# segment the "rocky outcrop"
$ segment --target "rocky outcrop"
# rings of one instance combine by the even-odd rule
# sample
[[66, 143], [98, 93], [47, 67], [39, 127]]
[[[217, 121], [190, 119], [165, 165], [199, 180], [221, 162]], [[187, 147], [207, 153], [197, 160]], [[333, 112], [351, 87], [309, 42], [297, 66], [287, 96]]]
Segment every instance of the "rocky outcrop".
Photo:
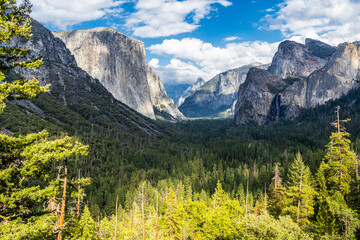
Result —
[[198, 89], [204, 84], [205, 84], [205, 80], [202, 78], [198, 78], [197, 81], [187, 88], [184, 92], [179, 99], [177, 103], [177, 106], [181, 106], [184, 103], [185, 99]]
[[[335, 52], [335, 48], [328, 45], [319, 41], [307, 39], [305, 45], [292, 41], [287, 40], [281, 43], [280, 44], [276, 53], [269, 68], [269, 72], [281, 78], [285, 78], [290, 76], [295, 77], [305, 77], [309, 76], [312, 72], [323, 67], [327, 62], [329, 57]], [[326, 50], [328, 50], [329, 54], [326, 54]]]
[[331, 99], [335, 99], [346, 93], [351, 89], [359, 86], [360, 74], [360, 42], [354, 42], [352, 43], [343, 43], [338, 46], [336, 52], [326, 65], [322, 69], [311, 74], [306, 81], [306, 100], [305, 107], [308, 108], [315, 107], [316, 105], [320, 105]]
[[179, 108], [186, 117], [221, 117], [225, 118], [233, 115], [234, 113], [235, 104], [237, 100], [239, 86], [244, 82], [248, 71], [252, 67], [257, 66], [264, 69], [270, 65], [263, 65], [260, 63], [253, 63], [253, 64], [240, 67], [241, 68], [232, 69], [219, 74], [204, 84], [185, 99], [184, 103]]
[[[112, 126], [130, 133], [138, 131], [151, 135], [159, 133], [156, 126], [152, 122], [113, 97], [100, 82], [78, 67], [74, 57], [61, 40], [57, 38], [47, 29], [35, 20], [32, 20], [32, 30], [33, 36], [29, 40], [23, 39], [18, 39], [14, 44], [31, 50], [30, 58], [43, 56], [43, 65], [38, 69], [21, 69], [16, 72], [21, 74], [26, 78], [36, 77], [42, 85], [50, 83], [51, 87], [50, 93], [57, 101], [75, 114], [79, 114], [79, 117], [98, 125], [106, 123], [107, 127]], [[52, 110], [56, 113], [56, 108]]]
[[[290, 41], [285, 41], [279, 45], [279, 50], [275, 55], [272, 63], [267, 72], [260, 75], [249, 72], [246, 81], [239, 89], [238, 102], [236, 106], [235, 121], [239, 124], [245, 123], [253, 121], [259, 124], [271, 123], [280, 117], [293, 118], [297, 116], [302, 108], [311, 108], [323, 104], [332, 99], [337, 99], [350, 90], [359, 86], [360, 75], [359, 72], [360, 62], [359, 52], [360, 42], [348, 43], [344, 43], [335, 48], [316, 40], [307, 39], [305, 45], [298, 44]], [[264, 77], [262, 81], [258, 81], [260, 77]], [[254, 96], [250, 100], [246, 96]], [[263, 92], [255, 94], [257, 90]]]
[[183, 120], [187, 119], [184, 116], [175, 105], [173, 100], [169, 98], [166, 92], [161, 79], [150, 66], [147, 65], [146, 68], [147, 75], [147, 79], [151, 95], [151, 99], [153, 106], [157, 108], [157, 109], [160, 113], [163, 112], [162, 116], [168, 116], [174, 120], [178, 119]]
[[[242, 123], [255, 122], [259, 124], [263, 124], [267, 122], [268, 114], [274, 98], [276, 94], [273, 92], [271, 84], [275, 85], [280, 79], [280, 78], [265, 70], [253, 67], [249, 70], [246, 79], [244, 83], [240, 86], [238, 94], [238, 100], [235, 107], [236, 111], [235, 120], [238, 123]], [[280, 99], [277, 100], [281, 101]]]

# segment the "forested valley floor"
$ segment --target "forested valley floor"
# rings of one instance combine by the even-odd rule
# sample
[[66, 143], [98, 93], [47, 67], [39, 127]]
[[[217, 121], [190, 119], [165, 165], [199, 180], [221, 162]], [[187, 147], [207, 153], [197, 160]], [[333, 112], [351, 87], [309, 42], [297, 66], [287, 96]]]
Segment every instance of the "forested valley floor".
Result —
[[[355, 90], [339, 100], [330, 102], [324, 106], [305, 111], [294, 121], [279, 120], [276, 124], [265, 126], [250, 125], [235, 126], [232, 120], [201, 120], [172, 123], [167, 122], [157, 123], [161, 132], [155, 136], [129, 134], [103, 125], [84, 122], [75, 115], [66, 115], [73, 124], [65, 124], [49, 119], [44, 121], [35, 113], [28, 114], [20, 104], [9, 104], [0, 118], [3, 126], [16, 134], [22, 134], [47, 129], [51, 136], [71, 135], [89, 146], [89, 155], [68, 159], [67, 165], [69, 184], [66, 198], [64, 239], [114, 239], [116, 233], [117, 239], [333, 239], [355, 239], [359, 225], [359, 204], [358, 157], [360, 144], [359, 113], [360, 104], [354, 101], [359, 91]], [[52, 202], [54, 208], [52, 218], [46, 220], [46, 224], [54, 224], [54, 233], [59, 220], [61, 195], [57, 195]], [[352, 118], [347, 123], [339, 123], [347, 128], [339, 131], [330, 124], [336, 120], [336, 105], [341, 105], [340, 119]], [[53, 161], [51, 179], [65, 177], [58, 168], [65, 164]], [[47, 93], [32, 101], [38, 106], [44, 105], [50, 100]], [[91, 179], [89, 185], [76, 182], [79, 177]], [[4, 234], [10, 234], [12, 225], [2, 230]], [[50, 233], [45, 234], [47, 239], [57, 236]], [[61, 193], [63, 184], [59, 181], [58, 188]], [[24, 230], [18, 234], [32, 234]], [[35, 237], [39, 232], [33, 231]]]

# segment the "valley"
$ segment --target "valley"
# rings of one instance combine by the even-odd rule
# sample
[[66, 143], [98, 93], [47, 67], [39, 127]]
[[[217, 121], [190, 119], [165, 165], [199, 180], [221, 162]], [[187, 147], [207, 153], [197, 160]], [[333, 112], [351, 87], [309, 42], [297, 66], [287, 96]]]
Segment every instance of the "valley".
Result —
[[289, 40], [280, 42], [271, 62], [254, 62], [224, 71], [208, 79], [199, 78], [191, 84], [166, 85], [154, 67], [147, 62], [145, 43], [108, 27], [64, 31], [51, 31], [39, 22], [29, 17], [27, 2], [22, 8], [12, 2], [0, 3], [12, 10], [0, 11], [3, 22], [10, 24], [2, 28], [2, 39], [0, 74], [0, 239], [360, 239], [360, 225], [359, 157], [360, 151], [360, 87], [359, 42], [345, 42], [335, 46], [306, 37], [304, 44]]

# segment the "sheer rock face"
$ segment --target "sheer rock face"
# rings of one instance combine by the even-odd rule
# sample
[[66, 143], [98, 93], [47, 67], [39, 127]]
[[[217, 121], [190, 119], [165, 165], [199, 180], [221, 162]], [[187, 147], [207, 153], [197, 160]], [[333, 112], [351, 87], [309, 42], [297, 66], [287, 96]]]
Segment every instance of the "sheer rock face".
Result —
[[161, 79], [150, 66], [146, 65], [147, 79], [151, 94], [151, 100], [153, 105], [161, 112], [163, 112], [167, 115], [172, 117], [174, 119], [178, 119], [183, 120], [187, 119], [184, 116], [175, 105], [173, 100], [169, 98], [165, 90], [163, 83]]
[[347, 93], [351, 89], [359, 86], [360, 74], [360, 42], [355, 42], [351, 43], [343, 43], [338, 46], [336, 52], [326, 65], [320, 70], [313, 73], [307, 78], [306, 101], [306, 107], [309, 108], [322, 104], [329, 100], [338, 98], [342, 95]]
[[85, 30], [79, 30], [68, 32], [55, 32], [54, 35], [62, 40], [74, 56], [79, 67], [85, 71], [91, 76], [99, 80], [104, 87], [117, 99], [145, 116], [155, 119], [155, 116], [151, 99], [150, 90], [147, 80], [145, 49], [143, 42], [137, 40], [129, 37], [114, 30], [107, 28], [100, 27], [100, 28]]
[[235, 118], [236, 123], [241, 123], [254, 122], [260, 124], [264, 124], [266, 123], [271, 104], [275, 96], [269, 88], [269, 83], [279, 82], [280, 78], [265, 70], [253, 67], [249, 70], [245, 81], [239, 88], [238, 96], [238, 100], [235, 107], [236, 111]]
[[78, 66], [74, 57], [63, 42], [57, 38], [47, 29], [35, 20], [32, 20], [32, 31], [33, 35], [29, 40], [23, 39], [18, 39], [14, 44], [31, 50], [30, 58], [43, 56], [43, 65], [38, 69], [18, 69], [17, 72], [28, 79], [35, 77], [39, 80], [41, 85], [51, 83], [51, 89], [50, 93], [55, 99], [91, 122], [98, 123], [95, 121], [107, 121], [127, 132], [135, 131], [135, 129], [139, 129], [149, 135], [154, 135], [159, 133], [156, 126], [146, 118], [113, 97], [111, 93], [96, 79], [92, 77]]
[[179, 108], [187, 117], [228, 117], [233, 115], [238, 94], [239, 86], [245, 81], [248, 70], [252, 67], [257, 66], [264, 69], [268, 67], [268, 65], [261, 65], [261, 63], [253, 63], [253, 64], [240, 67], [241, 68], [232, 69], [219, 74], [201, 86], [188, 97], [186, 98], [184, 102]]
[[[359, 52], [360, 48], [360, 42], [348, 43], [344, 43], [335, 48], [316, 40], [307, 39], [305, 46], [288, 40], [279, 45], [279, 50], [275, 55], [272, 63], [267, 72], [260, 74], [253, 71], [248, 73], [247, 79], [244, 84], [240, 86], [239, 90], [238, 101], [235, 111], [235, 120], [237, 124], [241, 124], [253, 121], [259, 124], [270, 123], [276, 121], [279, 117], [292, 118], [296, 117], [300, 112], [301, 108], [311, 108], [323, 104], [332, 99], [336, 99], [345, 94], [351, 89], [359, 86], [360, 74], [359, 72], [360, 62]], [[262, 91], [257, 94], [256, 91]], [[259, 78], [263, 78], [260, 82]]]
[[305, 45], [292, 41], [285, 41], [280, 44], [278, 50], [274, 56], [272, 63], [268, 70], [271, 73], [282, 78], [286, 78], [290, 76], [299, 77], [305, 77], [309, 76], [312, 72], [321, 68], [325, 65], [328, 60], [328, 54], [324, 54], [316, 53], [318, 48], [324, 48], [329, 49], [331, 55], [336, 49], [324, 43], [311, 39], [307, 39]]

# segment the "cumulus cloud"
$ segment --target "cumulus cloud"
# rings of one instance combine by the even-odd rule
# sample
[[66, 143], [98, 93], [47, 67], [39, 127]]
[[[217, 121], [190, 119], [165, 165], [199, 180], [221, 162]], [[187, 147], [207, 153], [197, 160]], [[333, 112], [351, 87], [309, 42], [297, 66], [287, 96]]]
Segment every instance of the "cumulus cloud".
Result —
[[159, 60], [155, 58], [154, 58], [150, 60], [148, 64], [153, 68], [158, 68], [159, 66]]
[[360, 19], [360, 2], [351, 0], [319, 0], [315, 1], [311, 0], [286, 0], [285, 2], [279, 5], [279, 9], [275, 14], [267, 15], [262, 19], [266, 29], [271, 30], [280, 30], [285, 37], [295, 40], [302, 41], [307, 37], [315, 38], [335, 45], [345, 41], [352, 41], [360, 39], [360, 27], [359, 23]]
[[225, 6], [230, 6], [231, 2], [227, 0], [184, 0], [180, 1], [174, 0], [139, 0], [135, 7], [136, 11], [127, 18], [125, 25], [132, 31], [134, 36], [153, 38], [154, 37], [162, 37], [191, 32], [198, 28], [200, 20], [204, 18], [214, 10], [213, 5], [218, 4]]
[[83, 22], [98, 19], [110, 15], [119, 15], [121, 9], [117, 8], [125, 2], [125, 0], [62, 0], [29, 0], [33, 4], [32, 13], [32, 17], [39, 21], [43, 23], [50, 24], [62, 30], [66, 30], [67, 27]]
[[148, 64], [157, 72], [164, 82], [164, 83], [168, 83], [172, 84], [177, 83], [191, 83], [199, 77], [206, 79], [209, 79], [217, 74], [216, 70], [205, 68], [200, 68], [196, 66], [192, 63], [183, 61], [176, 58], [171, 58], [170, 63], [164, 66], [158, 65], [158, 59], [152, 59]]
[[[255, 62], [267, 63], [271, 62], [273, 55], [277, 49], [278, 43], [271, 44], [266, 42], [261, 42], [257, 41], [253, 42], [229, 43], [224, 48], [216, 47], [209, 43], [204, 42], [199, 39], [193, 38], [185, 38], [180, 40], [176, 39], [172, 39], [164, 40], [161, 44], [157, 44], [147, 47], [149, 51], [154, 54], [170, 56], [173, 58], [169, 64], [161, 69], [158, 66], [160, 76], [166, 81], [175, 80], [174, 76], [180, 76], [185, 70], [186, 74], [186, 77], [182, 77], [179, 81], [185, 82], [194, 82], [198, 77], [202, 77], [207, 80], [219, 73], [229, 69], [238, 67]], [[186, 62], [178, 60], [179, 59], [186, 60]]]

